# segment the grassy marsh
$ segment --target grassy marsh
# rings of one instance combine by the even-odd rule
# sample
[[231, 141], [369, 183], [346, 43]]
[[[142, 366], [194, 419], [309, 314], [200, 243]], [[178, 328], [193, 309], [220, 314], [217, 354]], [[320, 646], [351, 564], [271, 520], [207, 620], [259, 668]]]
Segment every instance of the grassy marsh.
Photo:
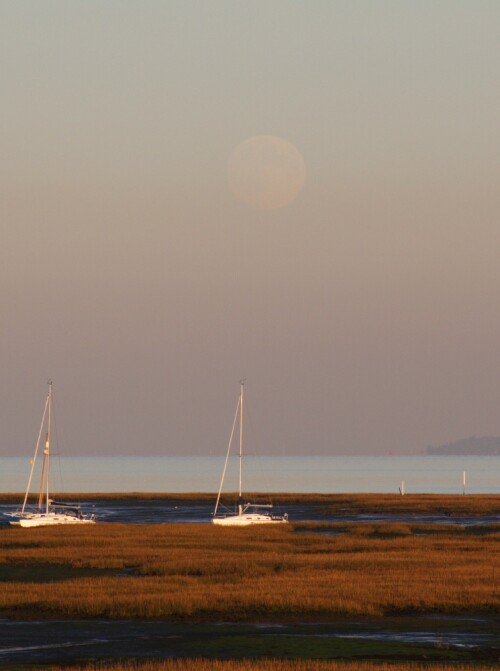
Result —
[[[0, 575], [10, 575], [0, 591], [0, 616], [12, 618], [161, 618], [176, 620], [274, 621], [341, 617], [428, 613], [443, 614], [496, 614], [500, 608], [500, 577], [498, 569], [500, 530], [494, 525], [478, 530], [474, 527], [397, 524], [362, 524], [320, 525], [312, 523], [263, 528], [230, 529], [204, 524], [100, 525], [90, 528], [41, 528], [28, 531], [18, 528], [0, 528]], [[34, 580], [26, 582], [30, 572]]]
[[[498, 663], [498, 617], [500, 598], [499, 572], [500, 524], [444, 525], [403, 522], [356, 523], [347, 521], [339, 523], [309, 522], [266, 528], [226, 529], [207, 524], [102, 524], [91, 527], [0, 528], [0, 619], [39, 621], [19, 623], [19, 632], [29, 630], [30, 645], [36, 644], [31, 663], [2, 666], [20, 671], [53, 668], [63, 671], [218, 671], [386, 671], [486, 671]], [[491, 514], [492, 503], [480, 498], [455, 497], [456, 501], [419, 500], [419, 505], [458, 510], [462, 498], [469, 515]], [[346, 497], [350, 507], [368, 506], [370, 497]], [[473, 635], [481, 642], [470, 647], [452, 643]], [[387, 497], [388, 507], [407, 497]], [[434, 632], [437, 639], [421, 639], [422, 632]], [[335, 508], [346, 504], [336, 495]], [[51, 637], [47, 638], [49, 622], [54, 621]], [[37, 641], [48, 650], [36, 652]]]
[[[378, 662], [362, 661], [350, 662], [309, 660], [305, 661], [275, 660], [222, 660], [191, 659], [187, 660], [169, 660], [153, 662], [143, 662], [121, 663], [106, 666], [107, 671], [490, 671], [499, 667], [481, 663], [470, 665], [454, 664], [406, 662]], [[66, 671], [70, 668], [74, 671], [102, 671], [103, 665], [92, 665], [73, 667], [54, 667], [52, 671]]]

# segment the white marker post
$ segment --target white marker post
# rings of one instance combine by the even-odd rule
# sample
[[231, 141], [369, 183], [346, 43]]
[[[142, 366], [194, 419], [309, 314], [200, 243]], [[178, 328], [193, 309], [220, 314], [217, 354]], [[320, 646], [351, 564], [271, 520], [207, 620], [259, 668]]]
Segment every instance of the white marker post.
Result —
[[466, 471], [463, 471], [463, 495], [466, 495]]
[[400, 492], [401, 496], [404, 496], [404, 480], [401, 481]]

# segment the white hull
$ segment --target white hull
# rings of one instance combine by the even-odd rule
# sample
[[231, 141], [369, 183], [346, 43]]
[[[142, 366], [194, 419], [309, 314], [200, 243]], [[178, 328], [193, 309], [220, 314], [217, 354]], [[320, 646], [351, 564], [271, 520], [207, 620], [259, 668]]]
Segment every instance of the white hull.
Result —
[[33, 513], [33, 514], [12, 519], [9, 523], [14, 526], [29, 527], [34, 527], [58, 525], [95, 524], [96, 522], [95, 517], [89, 517], [77, 518], [79, 517], [69, 515], [54, 513], [42, 514]]
[[243, 513], [242, 515], [237, 514], [224, 517], [215, 517], [211, 520], [213, 524], [225, 526], [247, 526], [255, 524], [268, 524], [287, 523], [288, 519], [282, 516], [273, 516], [257, 514], [256, 513], [248, 514]]

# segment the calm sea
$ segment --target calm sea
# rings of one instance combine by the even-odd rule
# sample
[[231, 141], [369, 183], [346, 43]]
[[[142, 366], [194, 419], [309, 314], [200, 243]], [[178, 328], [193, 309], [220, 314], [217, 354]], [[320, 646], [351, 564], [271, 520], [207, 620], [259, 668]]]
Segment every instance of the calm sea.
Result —
[[[353, 493], [367, 492], [380, 493], [397, 493], [403, 481], [405, 493], [463, 493], [464, 471], [467, 493], [473, 494], [500, 493], [500, 456], [488, 457], [386, 456], [372, 457], [362, 456], [350, 457], [299, 456], [295, 457], [247, 457], [244, 463], [244, 490], [248, 492]], [[68, 457], [54, 458], [52, 462], [53, 489], [57, 492], [172, 492], [218, 492], [224, 459], [216, 457], [187, 457], [92, 457], [78, 458]], [[30, 467], [29, 460], [16, 457], [0, 457], [0, 493], [23, 492], [26, 487]], [[237, 491], [237, 458], [230, 460], [223, 491]], [[38, 479], [35, 473], [34, 481], [35, 487]]]

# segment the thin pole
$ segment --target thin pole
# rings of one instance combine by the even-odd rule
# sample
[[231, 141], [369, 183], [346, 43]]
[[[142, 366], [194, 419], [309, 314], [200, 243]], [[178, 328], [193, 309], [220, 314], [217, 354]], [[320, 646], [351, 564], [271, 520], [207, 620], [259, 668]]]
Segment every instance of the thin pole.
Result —
[[46, 513], [48, 514], [49, 510], [49, 487], [50, 465], [50, 451], [51, 429], [52, 381], [49, 380], [49, 389], [47, 399], [47, 410], [48, 412], [46, 440], [43, 455], [41, 479], [40, 490], [38, 504], [39, 509], [42, 510], [44, 494], [46, 499], [45, 504]]
[[47, 442], [46, 446], [47, 454], [47, 464], [46, 487], [46, 512], [48, 515], [49, 509], [49, 491], [50, 469], [50, 453], [51, 431], [52, 407], [52, 382], [50, 379], [49, 384], [49, 395], [48, 418], [48, 423]]
[[466, 495], [466, 471], [463, 471], [463, 495]]
[[239, 453], [239, 491], [238, 510], [238, 514], [241, 515], [242, 513], [242, 475], [243, 453], [243, 411], [244, 389], [244, 379], [240, 383], [240, 430]]

